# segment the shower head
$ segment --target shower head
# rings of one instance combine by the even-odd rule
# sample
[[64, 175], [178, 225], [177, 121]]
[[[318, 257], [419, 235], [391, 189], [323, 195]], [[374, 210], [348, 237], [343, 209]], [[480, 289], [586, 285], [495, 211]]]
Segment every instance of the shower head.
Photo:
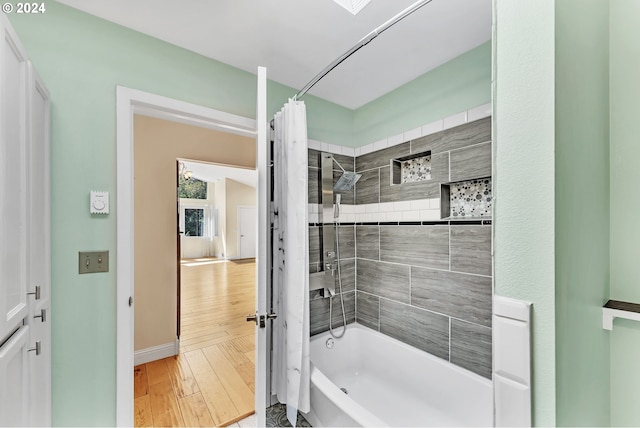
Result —
[[[342, 174], [338, 180], [335, 184], [333, 188], [333, 192], [347, 192], [352, 190], [356, 183], [360, 178], [362, 174], [357, 174], [353, 172], [347, 172], [340, 164], [331, 153], [323, 153], [323, 159], [330, 159], [339, 167], [342, 172]], [[330, 169], [332, 167], [326, 166]]]
[[344, 171], [336, 183], [333, 188], [334, 192], [344, 192], [351, 191], [355, 185], [357, 181], [361, 178], [362, 174], [357, 174], [353, 172], [348, 172]]

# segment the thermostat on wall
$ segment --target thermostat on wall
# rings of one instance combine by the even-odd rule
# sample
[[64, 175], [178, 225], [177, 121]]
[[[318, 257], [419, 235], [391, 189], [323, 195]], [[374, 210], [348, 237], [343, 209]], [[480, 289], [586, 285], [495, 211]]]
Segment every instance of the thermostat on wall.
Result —
[[90, 214], [109, 214], [109, 192], [103, 191], [90, 191]]

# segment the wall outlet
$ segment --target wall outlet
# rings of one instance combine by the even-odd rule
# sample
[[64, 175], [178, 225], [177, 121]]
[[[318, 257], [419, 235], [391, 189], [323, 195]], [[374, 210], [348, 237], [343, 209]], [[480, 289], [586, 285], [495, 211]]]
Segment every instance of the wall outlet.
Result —
[[109, 272], [109, 251], [97, 251], [95, 252], [79, 252], [79, 274]]

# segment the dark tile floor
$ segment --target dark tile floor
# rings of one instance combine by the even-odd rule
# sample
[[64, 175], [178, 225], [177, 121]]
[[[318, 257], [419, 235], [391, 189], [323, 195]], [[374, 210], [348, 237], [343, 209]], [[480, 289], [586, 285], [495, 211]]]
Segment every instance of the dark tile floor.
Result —
[[[291, 427], [286, 415], [286, 405], [280, 404], [276, 404], [266, 409], [266, 423], [267, 427]], [[311, 427], [308, 421], [298, 412], [297, 427]]]

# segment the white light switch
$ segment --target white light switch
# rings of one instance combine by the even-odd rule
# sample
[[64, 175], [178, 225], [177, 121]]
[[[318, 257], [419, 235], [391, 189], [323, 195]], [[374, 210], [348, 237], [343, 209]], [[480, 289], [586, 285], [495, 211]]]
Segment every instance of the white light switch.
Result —
[[90, 214], [109, 214], [109, 192], [103, 191], [90, 191]]

